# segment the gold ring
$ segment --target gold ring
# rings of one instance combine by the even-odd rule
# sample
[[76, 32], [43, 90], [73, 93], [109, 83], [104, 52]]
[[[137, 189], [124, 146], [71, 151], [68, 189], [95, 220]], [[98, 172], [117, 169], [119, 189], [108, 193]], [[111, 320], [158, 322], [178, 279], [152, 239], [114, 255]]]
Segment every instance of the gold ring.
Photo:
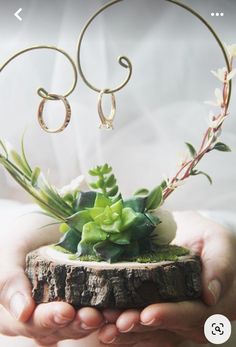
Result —
[[104, 128], [109, 129], [113, 129], [113, 121], [115, 116], [116, 110], [116, 104], [115, 97], [114, 93], [111, 93], [111, 110], [109, 116], [105, 116], [103, 112], [102, 105], [102, 98], [105, 92], [106, 94], [107, 92], [107, 90], [103, 90], [99, 93], [98, 104], [98, 113], [101, 121], [100, 128], [106, 127]]
[[52, 97], [53, 102], [54, 101], [57, 100], [61, 100], [63, 103], [65, 107], [66, 111], [65, 118], [63, 123], [60, 127], [53, 129], [48, 128], [48, 127], [45, 123], [43, 116], [44, 106], [48, 99], [43, 98], [39, 106], [38, 113], [38, 120], [40, 125], [43, 130], [49, 133], [55, 133], [62, 132], [68, 125], [70, 121], [71, 117], [71, 108], [69, 103], [66, 98], [66, 97], [55, 94], [48, 94], [48, 96]]

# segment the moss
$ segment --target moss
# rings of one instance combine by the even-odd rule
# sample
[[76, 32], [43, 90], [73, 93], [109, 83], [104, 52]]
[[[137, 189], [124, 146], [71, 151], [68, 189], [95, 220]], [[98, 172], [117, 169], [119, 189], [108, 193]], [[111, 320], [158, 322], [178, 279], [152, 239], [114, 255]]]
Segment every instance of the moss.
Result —
[[86, 261], [90, 261], [99, 262], [103, 260], [95, 255], [84, 255], [79, 257], [75, 255], [73, 255], [68, 258], [71, 260], [75, 260]]
[[155, 252], [150, 254], [145, 254], [129, 259], [126, 260], [129, 261], [133, 261], [141, 263], [153, 262], [168, 261], [173, 261], [178, 259], [178, 257], [183, 256], [189, 254], [189, 250], [185, 248], [177, 246], [171, 245], [164, 245], [166, 246], [161, 246], [157, 247]]
[[73, 254], [64, 248], [58, 245], [51, 245], [50, 248], [51, 248], [65, 254]]
[[[122, 261], [133, 262], [146, 263], [151, 262], [170, 261], [174, 261], [178, 259], [178, 257], [183, 256], [189, 254], [189, 250], [185, 248], [173, 245], [164, 245], [166, 246], [161, 246], [157, 247], [155, 252], [151, 253], [143, 254], [137, 257], [123, 259]], [[69, 257], [70, 260], [92, 261], [101, 261], [101, 258], [97, 257], [94, 255], [89, 255], [81, 256], [79, 257], [72, 253]]]

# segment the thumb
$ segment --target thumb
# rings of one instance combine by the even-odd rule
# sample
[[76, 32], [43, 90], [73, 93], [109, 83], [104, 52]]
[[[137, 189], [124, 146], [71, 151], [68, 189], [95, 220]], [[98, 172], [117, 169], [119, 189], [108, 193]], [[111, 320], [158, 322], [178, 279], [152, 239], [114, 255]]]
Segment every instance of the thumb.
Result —
[[[0, 245], [1, 262], [0, 275], [0, 304], [4, 306], [17, 320], [24, 322], [28, 320], [33, 312], [35, 304], [31, 296], [31, 286], [29, 281], [24, 272], [26, 255], [29, 251], [42, 245], [54, 242], [58, 237], [58, 232], [56, 228], [48, 227], [44, 228], [41, 233], [38, 233], [38, 227], [48, 223], [51, 219], [41, 217], [36, 214], [28, 214], [16, 219], [1, 227], [4, 232], [4, 244]], [[18, 233], [14, 233], [16, 229]]]
[[216, 305], [226, 291], [230, 289], [232, 283], [235, 276], [235, 258], [236, 240], [234, 235], [229, 231], [222, 228], [220, 230], [216, 230], [216, 228], [214, 233], [212, 232], [205, 238], [201, 256], [203, 269], [202, 272], [203, 299], [206, 304], [211, 305]]
[[9, 252], [9, 249], [8, 252], [1, 252], [1, 260], [2, 264], [0, 272], [0, 304], [4, 306], [10, 313], [13, 317], [22, 322], [27, 321], [30, 317], [35, 307], [35, 303], [31, 296], [31, 285], [28, 279], [25, 274], [24, 269], [24, 264], [25, 254], [23, 250], [18, 250], [14, 252]]

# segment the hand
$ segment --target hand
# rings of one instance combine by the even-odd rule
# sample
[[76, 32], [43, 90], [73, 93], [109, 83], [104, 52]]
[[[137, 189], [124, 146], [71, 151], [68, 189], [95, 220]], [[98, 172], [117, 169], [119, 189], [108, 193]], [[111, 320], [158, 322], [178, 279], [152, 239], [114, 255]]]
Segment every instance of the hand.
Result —
[[1, 319], [0, 328], [0, 333], [9, 336], [24, 336], [36, 340], [37, 344], [41, 346], [50, 346], [64, 339], [78, 339], [83, 338], [89, 335], [99, 328], [103, 323], [103, 315], [93, 308], [83, 308], [76, 312], [72, 306], [66, 303], [60, 302], [54, 302], [47, 304], [41, 304], [36, 307], [30, 319], [25, 324], [13, 318], [5, 308], [0, 307], [0, 315]]
[[136, 310], [127, 310], [120, 315], [115, 324], [110, 324], [105, 326], [101, 329], [99, 337], [102, 342], [108, 344], [109, 342], [118, 345], [129, 345], [137, 347], [141, 346], [150, 347], [167, 347], [177, 346], [181, 341], [190, 340], [199, 343], [206, 343], [203, 331], [203, 326], [206, 318], [215, 313], [221, 313], [227, 316], [231, 320], [236, 319], [236, 271], [235, 267], [236, 257], [236, 236], [218, 224], [209, 220], [194, 212], [179, 212], [174, 214], [178, 225], [177, 236], [173, 243], [187, 247], [198, 253], [201, 257], [203, 269], [202, 276], [202, 280], [203, 292], [202, 297], [203, 301], [190, 301], [175, 303], [166, 303], [154, 304], [147, 307], [142, 311]]
[[2, 240], [0, 246], [1, 261], [0, 274], [0, 333], [10, 336], [16, 336], [20, 335], [36, 339], [38, 343], [46, 346], [54, 344], [59, 340], [68, 339], [78, 339], [86, 336], [92, 333], [102, 325], [104, 320], [102, 314], [97, 310], [90, 308], [84, 308], [76, 312], [72, 306], [66, 303], [60, 302], [55, 302], [47, 304], [41, 304], [36, 307], [31, 295], [31, 286], [24, 272], [26, 254], [30, 251], [45, 244], [56, 242], [60, 236], [55, 227], [46, 227], [39, 230], [40, 226], [46, 225], [53, 221], [48, 218], [32, 214], [26, 215], [18, 219], [12, 224], [1, 230]]

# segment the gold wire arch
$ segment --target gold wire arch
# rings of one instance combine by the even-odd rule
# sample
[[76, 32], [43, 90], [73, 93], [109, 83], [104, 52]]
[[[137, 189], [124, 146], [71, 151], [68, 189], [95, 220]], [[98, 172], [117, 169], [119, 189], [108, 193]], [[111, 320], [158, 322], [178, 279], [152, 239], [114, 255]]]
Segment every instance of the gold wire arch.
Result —
[[[21, 55], [36, 50], [40, 50], [44, 49], [51, 50], [55, 51], [64, 55], [71, 65], [73, 70], [74, 78], [72, 85], [68, 91], [63, 95], [59, 95], [54, 93], [50, 93], [44, 88], [40, 86], [37, 90], [37, 94], [43, 99], [39, 105], [38, 112], [38, 120], [39, 124], [43, 130], [49, 133], [55, 133], [62, 132], [68, 125], [70, 121], [71, 117], [71, 109], [69, 103], [66, 98], [74, 91], [77, 84], [78, 77], [77, 68], [75, 63], [69, 54], [64, 50], [54, 46], [46, 45], [35, 45], [37, 46], [32, 46], [19, 51], [10, 57], [0, 68], [0, 73], [15, 59]], [[47, 100], [56, 101], [61, 100], [65, 106], [66, 113], [65, 114], [65, 118], [62, 125], [54, 129], [50, 129], [46, 124], [44, 120], [43, 113], [44, 105]]]
[[[127, 76], [123, 82], [117, 86], [113, 88], [106, 88], [102, 89], [95, 86], [86, 78], [81, 65], [81, 48], [83, 39], [86, 32], [91, 23], [93, 22], [96, 17], [110, 7], [116, 4], [125, 1], [123, 0], [112, 0], [97, 10], [97, 12], [91, 16], [87, 22], [82, 30], [78, 41], [77, 50], [77, 58], [78, 70], [81, 77], [84, 83], [91, 89], [96, 92], [100, 93], [109, 94], [113, 94], [118, 91], [122, 89], [129, 81], [131, 77], [132, 73], [132, 64], [128, 57], [124, 56], [118, 57], [118, 63], [123, 67], [129, 70]], [[226, 50], [219, 37], [214, 30], [206, 20], [198, 13], [190, 7], [176, 0], [163, 0], [169, 2], [181, 7], [186, 10], [192, 14], [202, 22], [208, 29], [214, 37], [220, 48], [223, 54], [224, 60], [225, 60], [228, 72], [230, 72], [230, 64]], [[232, 88], [232, 81], [229, 81], [229, 91], [228, 96], [227, 105], [228, 107], [230, 101]]]
[[[35, 50], [45, 49], [57, 51], [65, 56], [71, 65], [73, 70], [74, 76], [74, 80], [69, 90], [62, 96], [67, 97], [74, 91], [74, 90], [76, 86], [78, 78], [77, 68], [75, 63], [68, 53], [62, 49], [59, 48], [54, 46], [46, 45], [35, 45], [37, 46], [32, 46], [19, 51], [10, 57], [0, 68], [0, 72], [2, 72], [9, 63], [19, 56], [25, 53]], [[55, 100], [55, 98], [51, 96], [49, 92], [47, 92], [44, 88], [40, 87], [41, 88], [38, 88], [37, 92], [39, 96], [45, 99], [51, 100]]]
[[[70, 122], [71, 111], [70, 106], [66, 98], [73, 93], [77, 84], [79, 71], [80, 76], [84, 83], [91, 89], [99, 93], [98, 107], [98, 111], [101, 121], [101, 126], [105, 126], [107, 128], [113, 128], [113, 120], [115, 115], [116, 107], [115, 97], [114, 93], [124, 88], [131, 78], [132, 72], [132, 64], [128, 57], [124, 56], [118, 57], [118, 62], [121, 67], [128, 69], [128, 73], [124, 81], [114, 88], [106, 88], [102, 89], [95, 86], [86, 78], [81, 65], [81, 48], [83, 39], [87, 29], [97, 16], [108, 8], [124, 0], [112, 0], [96, 11], [96, 13], [91, 16], [83, 28], [79, 37], [77, 48], [77, 60], [78, 70], [74, 61], [66, 51], [57, 47], [48, 45], [42, 45], [32, 46], [19, 51], [10, 57], [0, 68], [0, 73], [4, 70], [9, 63], [19, 56], [34, 50], [47, 49], [56, 51], [64, 55], [71, 65], [73, 70], [74, 77], [72, 85], [68, 91], [63, 95], [58, 95], [54, 93], [50, 93], [44, 88], [40, 87], [37, 91], [38, 95], [43, 99], [39, 106], [38, 115], [39, 124], [46, 132], [59, 132], [64, 130]], [[66, 110], [65, 120], [62, 126], [56, 129], [49, 129], [44, 122], [43, 117], [43, 107], [46, 100], [52, 100], [50, 101], [60, 100], [64, 103]], [[204, 18], [194, 10], [188, 6], [177, 0], [162, 0], [172, 3], [185, 9], [196, 17], [207, 27], [214, 37], [220, 48], [223, 54], [224, 60], [225, 60], [228, 72], [230, 72], [230, 64], [226, 50], [220, 39], [214, 30]], [[109, 116], [105, 116], [102, 109], [102, 96], [105, 94], [111, 94], [112, 105], [110, 114]], [[227, 107], [228, 108], [230, 101], [232, 89], [232, 82], [230, 79], [229, 84]]]

